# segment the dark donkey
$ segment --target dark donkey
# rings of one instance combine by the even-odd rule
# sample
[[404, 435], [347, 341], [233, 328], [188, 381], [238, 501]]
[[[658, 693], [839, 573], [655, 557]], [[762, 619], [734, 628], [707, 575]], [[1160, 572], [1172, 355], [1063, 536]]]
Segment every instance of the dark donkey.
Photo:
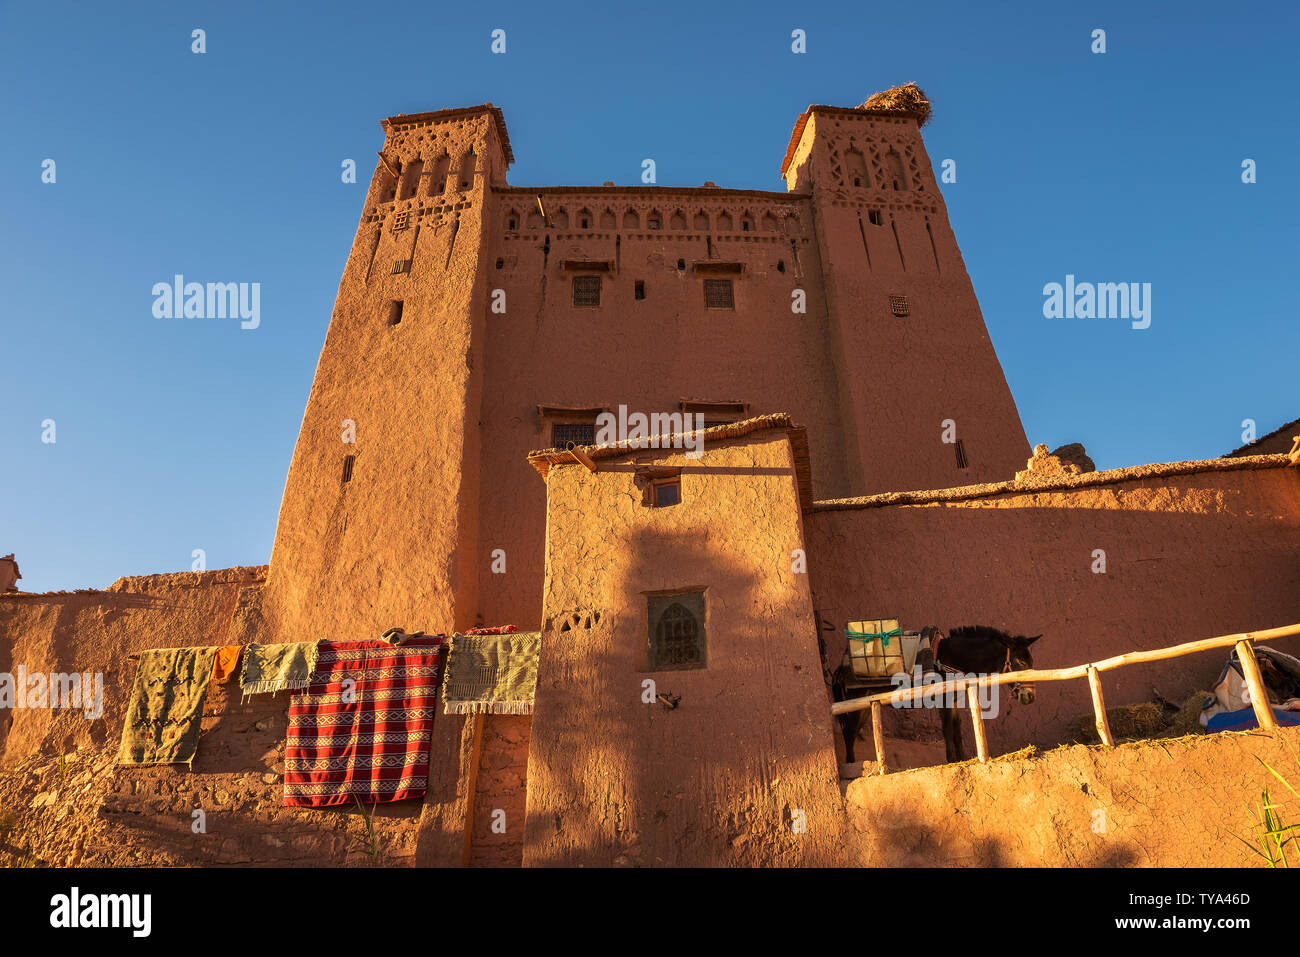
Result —
[[[989, 626], [975, 625], [956, 628], [945, 636], [933, 628], [931, 637], [932, 655], [917, 658], [925, 672], [934, 671], [971, 675], [997, 674], [1032, 669], [1033, 663], [1029, 647], [1042, 636], [1016, 636]], [[960, 761], [965, 759], [962, 737], [962, 716], [957, 715], [954, 705], [940, 708], [948, 762]], [[840, 715], [847, 762], [854, 763], [854, 746], [865, 711], [859, 710]], [[848, 697], [846, 687], [851, 671], [846, 663], [835, 672], [832, 687], [834, 700], [841, 701]], [[1016, 682], [1009, 687], [1012, 699], [1028, 706], [1034, 699], [1033, 684]]]

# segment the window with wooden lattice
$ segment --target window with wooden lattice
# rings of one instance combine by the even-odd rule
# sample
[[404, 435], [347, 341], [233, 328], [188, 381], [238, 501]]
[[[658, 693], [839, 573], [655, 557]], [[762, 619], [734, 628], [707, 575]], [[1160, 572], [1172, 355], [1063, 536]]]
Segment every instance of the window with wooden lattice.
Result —
[[409, 221], [410, 213], [408, 209], [404, 209], [397, 212], [394, 216], [392, 227], [393, 232], [403, 230], [409, 227]]
[[734, 309], [734, 293], [732, 279], [705, 279], [703, 283], [706, 308], [715, 309]]
[[592, 307], [600, 305], [601, 283], [601, 276], [574, 276], [573, 281], [573, 306]]
[[648, 596], [649, 650], [649, 671], [669, 670], [699, 669], [707, 667], [707, 649], [704, 593], [699, 591], [676, 594]]
[[409, 259], [399, 259], [393, 261], [391, 274], [402, 274], [410, 271], [412, 261]]
[[895, 317], [908, 317], [910, 313], [909, 304], [907, 297], [899, 295], [891, 295], [889, 298], [890, 309]]

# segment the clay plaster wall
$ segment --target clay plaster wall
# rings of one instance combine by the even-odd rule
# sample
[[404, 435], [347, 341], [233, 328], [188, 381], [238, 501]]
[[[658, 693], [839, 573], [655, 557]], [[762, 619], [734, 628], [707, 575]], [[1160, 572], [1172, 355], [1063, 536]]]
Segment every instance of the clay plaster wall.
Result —
[[[910, 504], [842, 507], [820, 504], [807, 523], [815, 606], [834, 630], [824, 632], [833, 662], [843, 654], [845, 622], [860, 618], [899, 617], [906, 627], [988, 624], [1017, 633], [1045, 635], [1032, 649], [1037, 667], [1070, 667], [1121, 653], [1300, 621], [1300, 473], [1268, 458], [1237, 468], [1240, 459], [1187, 465], [1205, 470], [1163, 475], [1161, 465], [1079, 476], [1070, 487], [995, 493]], [[1041, 684], [1034, 704], [986, 723], [995, 752], [1068, 741], [1071, 721], [1091, 710], [1086, 681]], [[1174, 701], [1206, 687], [1218, 674], [1227, 652], [1207, 652], [1170, 661], [1124, 668], [1103, 675], [1107, 707], [1150, 700], [1152, 686]], [[886, 734], [934, 739], [939, 725], [937, 715], [888, 711]], [[1096, 548], [1105, 551], [1106, 574], [1093, 573]], [[1273, 646], [1300, 655], [1300, 641], [1286, 638]], [[928, 762], [942, 760], [942, 746], [935, 746]], [[858, 757], [871, 756], [868, 743]]]
[[858, 779], [846, 784], [848, 866], [985, 867], [989, 866], [1222, 867], [1260, 866], [1261, 862], [1242, 841], [1252, 841], [1263, 789], [1268, 788], [1284, 821], [1295, 821], [1300, 805], [1260, 763], [1260, 758], [1294, 782], [1300, 775], [1300, 729], [1292, 728], [1269, 734], [1229, 733], [1121, 745], [1114, 749], [1080, 746], [1060, 748], [1034, 758], [948, 765]]
[[[709, 450], [695, 462], [670, 452], [644, 452], [624, 460], [603, 460], [594, 474], [579, 466], [552, 466], [547, 481], [548, 524], [544, 646], [529, 752], [525, 864], [644, 865], [815, 864], [835, 861], [842, 819], [828, 707], [811, 619], [807, 577], [792, 570], [792, 552], [803, 544], [791, 450], [784, 433], [769, 431]], [[647, 593], [680, 590], [706, 590], [707, 668], [647, 672]], [[634, 467], [653, 463], [682, 467], [680, 505], [646, 508], [634, 481]], [[644, 679], [650, 678], [659, 692], [681, 697], [676, 709], [642, 701]], [[796, 835], [790, 824], [802, 810], [808, 832]]]
[[[0, 595], [0, 672], [14, 673], [21, 663], [30, 672], [103, 672], [103, 717], [87, 721], [80, 711], [35, 709], [0, 710], [0, 814], [17, 816], [2, 843], [50, 864], [310, 863], [343, 865], [372, 860], [364, 820], [354, 809], [314, 811], [282, 807], [282, 776], [288, 695], [254, 695], [243, 701], [235, 685], [211, 686], [203, 713], [201, 738], [193, 766], [119, 767], [115, 764], [126, 699], [137, 665], [127, 657], [147, 648], [276, 641], [259, 614], [266, 567], [123, 578], [103, 592]], [[460, 865], [468, 853], [464, 838], [474, 755], [463, 717], [439, 714], [434, 724], [429, 795], [423, 800], [383, 806], [376, 812], [376, 852], [382, 862]], [[205, 811], [208, 831], [201, 835], [192, 830], [194, 810]]]

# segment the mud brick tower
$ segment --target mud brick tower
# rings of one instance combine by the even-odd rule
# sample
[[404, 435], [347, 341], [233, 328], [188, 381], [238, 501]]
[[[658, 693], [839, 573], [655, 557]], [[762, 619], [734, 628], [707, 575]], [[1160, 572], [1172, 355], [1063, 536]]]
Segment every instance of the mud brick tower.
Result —
[[[601, 411], [697, 412], [710, 424], [785, 411], [807, 430], [818, 499], [1010, 479], [1027, 457], [1029, 447], [967, 275], [919, 130], [925, 117], [907, 109], [812, 106], [798, 119], [781, 167], [786, 192], [672, 187], [514, 187], [505, 181], [512, 154], [501, 110], [489, 105], [390, 118], [318, 366], [283, 497], [266, 596], [266, 616], [303, 635], [375, 634], [392, 625], [438, 631], [504, 621], [537, 628], [542, 602], [546, 501], [527, 452], [591, 439]], [[960, 445], [940, 439], [949, 418]]]

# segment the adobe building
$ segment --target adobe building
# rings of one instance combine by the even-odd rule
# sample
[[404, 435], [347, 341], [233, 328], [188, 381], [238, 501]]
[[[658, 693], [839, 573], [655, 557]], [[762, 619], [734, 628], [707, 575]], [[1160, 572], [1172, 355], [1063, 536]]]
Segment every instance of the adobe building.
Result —
[[[344, 275], [289, 472], [270, 566], [121, 579], [104, 592], [0, 595], [0, 667], [106, 673], [103, 720], [23, 710], [0, 716], [0, 801], [19, 806], [30, 855], [45, 862], [99, 864], [348, 864], [375, 852], [384, 863], [489, 866], [550, 865], [1205, 864], [1206, 848], [1195, 826], [1259, 796], [1253, 772], [1300, 741], [1294, 731], [1182, 742], [1141, 752], [1060, 748], [1044, 758], [945, 767], [934, 712], [885, 714], [888, 763], [911, 772], [867, 777], [845, 764], [826, 674], [842, 660], [848, 621], [896, 616], [909, 628], [983, 623], [1044, 638], [1033, 649], [1039, 667], [1074, 666], [1112, 654], [1300, 621], [1300, 474], [1286, 454], [1261, 454], [1091, 472], [1083, 449], [1031, 452], [955, 242], [919, 132], [930, 106], [915, 87], [902, 87], [853, 109], [812, 105], [798, 120], [781, 164], [786, 192], [646, 187], [515, 187], [505, 179], [513, 155], [501, 112], [490, 105], [391, 118]], [[436, 716], [426, 799], [382, 806], [370, 833], [357, 812], [279, 807], [286, 703], [213, 690], [194, 767], [116, 768], [112, 763], [135, 654], [142, 648], [376, 636], [391, 626], [440, 633], [508, 622], [543, 635], [534, 714]], [[1065, 744], [1090, 705], [1086, 683], [1040, 686], [1037, 702], [986, 722], [993, 754]], [[1209, 652], [1106, 675], [1109, 705], [1202, 691], [1225, 657]], [[597, 416], [619, 412], [696, 416], [656, 442], [596, 441]], [[188, 825], [195, 805], [210, 809], [210, 836], [195, 840]], [[1085, 826], [1095, 805], [1113, 822], [1105, 836]], [[1213, 863], [1245, 863], [1249, 851], [1227, 845]]]

